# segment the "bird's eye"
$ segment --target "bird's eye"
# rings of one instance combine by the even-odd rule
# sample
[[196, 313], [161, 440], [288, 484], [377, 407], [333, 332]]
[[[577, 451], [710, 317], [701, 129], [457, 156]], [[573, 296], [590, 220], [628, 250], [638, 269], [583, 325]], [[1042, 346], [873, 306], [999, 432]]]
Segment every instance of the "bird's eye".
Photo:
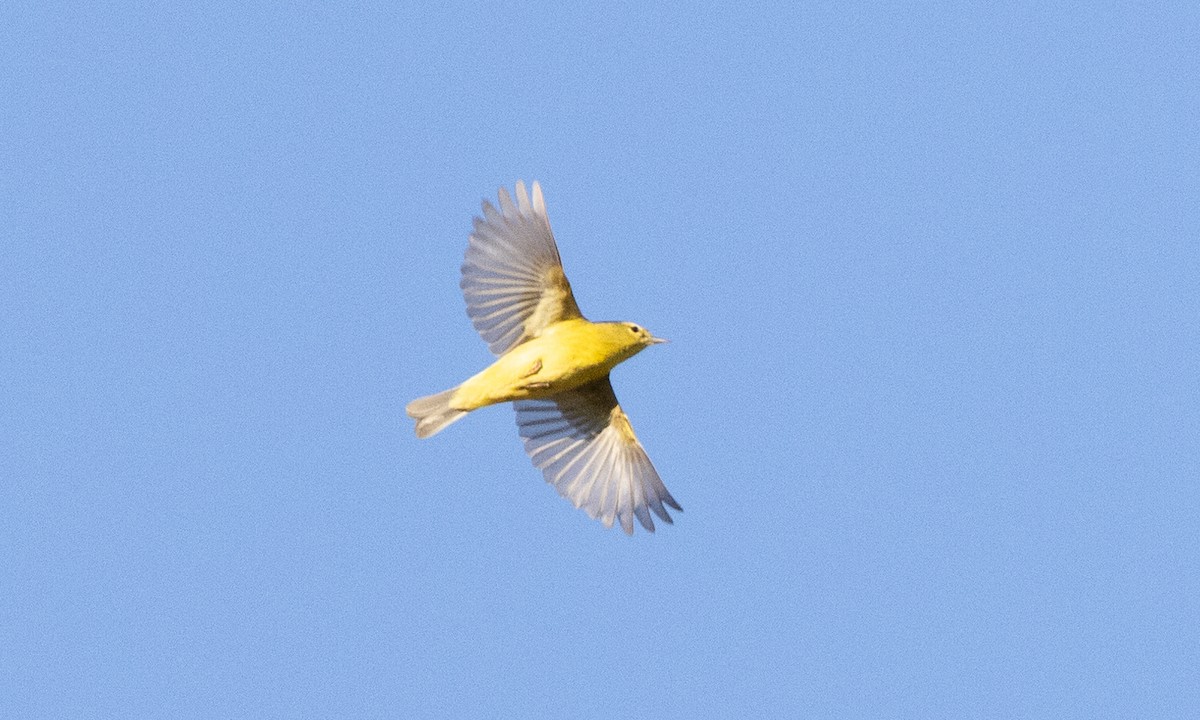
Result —
[[639, 333], [640, 332], [640, 328], [636, 325], [630, 325], [630, 330], [635, 333]]

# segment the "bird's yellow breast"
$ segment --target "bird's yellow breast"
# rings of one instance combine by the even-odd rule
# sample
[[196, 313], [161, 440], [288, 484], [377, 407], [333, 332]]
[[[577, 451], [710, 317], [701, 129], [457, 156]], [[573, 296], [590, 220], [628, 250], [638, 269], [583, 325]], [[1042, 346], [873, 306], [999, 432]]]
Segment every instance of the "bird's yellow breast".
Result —
[[455, 409], [470, 410], [501, 402], [550, 396], [582, 385], [605, 376], [614, 366], [635, 354], [644, 347], [623, 323], [594, 323], [577, 317], [552, 324], [535, 337], [511, 349], [487, 368], [461, 384], [450, 403]]

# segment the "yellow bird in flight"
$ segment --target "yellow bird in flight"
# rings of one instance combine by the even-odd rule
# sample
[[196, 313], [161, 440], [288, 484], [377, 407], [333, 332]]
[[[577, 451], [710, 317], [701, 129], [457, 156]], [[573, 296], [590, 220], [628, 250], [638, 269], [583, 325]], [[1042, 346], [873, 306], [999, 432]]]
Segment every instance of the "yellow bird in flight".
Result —
[[662, 482], [617, 401], [608, 375], [613, 367], [651, 345], [666, 342], [632, 322], [589, 322], [580, 312], [562, 268], [539, 183], [532, 183], [532, 201], [522, 181], [516, 183], [516, 203], [505, 188], [499, 189], [499, 210], [485, 199], [482, 205], [483, 218], [476, 216], [462, 268], [461, 286], [471, 321], [497, 358], [493, 364], [455, 388], [409, 402], [405, 412], [416, 421], [417, 437], [428, 438], [477, 408], [512, 401], [527, 454], [561, 495], [609, 528], [618, 519], [625, 533], [632, 534], [635, 516], [647, 531], [655, 531], [651, 511], [667, 523], [673, 522], [664, 505], [681, 510]]

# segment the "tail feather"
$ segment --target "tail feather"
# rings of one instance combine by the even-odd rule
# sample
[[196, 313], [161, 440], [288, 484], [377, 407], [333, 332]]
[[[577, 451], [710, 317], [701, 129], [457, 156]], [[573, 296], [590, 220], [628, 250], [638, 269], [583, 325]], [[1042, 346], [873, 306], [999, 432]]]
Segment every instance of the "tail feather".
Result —
[[418, 438], [427, 438], [437, 433], [452, 423], [466, 415], [467, 411], [450, 408], [449, 402], [458, 388], [451, 389], [432, 395], [415, 399], [406, 406], [406, 413], [416, 420], [416, 434]]

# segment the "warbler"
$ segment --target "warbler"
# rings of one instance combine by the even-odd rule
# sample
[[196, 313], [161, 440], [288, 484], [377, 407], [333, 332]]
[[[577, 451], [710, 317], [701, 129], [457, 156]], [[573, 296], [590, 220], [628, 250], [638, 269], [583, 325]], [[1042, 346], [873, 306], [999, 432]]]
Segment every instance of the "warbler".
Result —
[[533, 181], [531, 200], [522, 181], [516, 182], [516, 203], [505, 188], [499, 189], [499, 209], [484, 199], [481, 217], [475, 217], [461, 271], [468, 316], [497, 359], [489, 367], [454, 388], [410, 402], [405, 412], [416, 421], [417, 438], [428, 438], [477, 408], [512, 401], [520, 436], [531, 459], [561, 495], [609, 528], [618, 520], [626, 534], [632, 534], [634, 517], [651, 533], [655, 528], [650, 511], [669, 524], [673, 520], [664, 506], [682, 510], [662, 482], [617, 400], [608, 374], [617, 364], [664, 340], [631, 322], [591, 322], [581, 314], [564, 271], [550, 226], [540, 185]]

